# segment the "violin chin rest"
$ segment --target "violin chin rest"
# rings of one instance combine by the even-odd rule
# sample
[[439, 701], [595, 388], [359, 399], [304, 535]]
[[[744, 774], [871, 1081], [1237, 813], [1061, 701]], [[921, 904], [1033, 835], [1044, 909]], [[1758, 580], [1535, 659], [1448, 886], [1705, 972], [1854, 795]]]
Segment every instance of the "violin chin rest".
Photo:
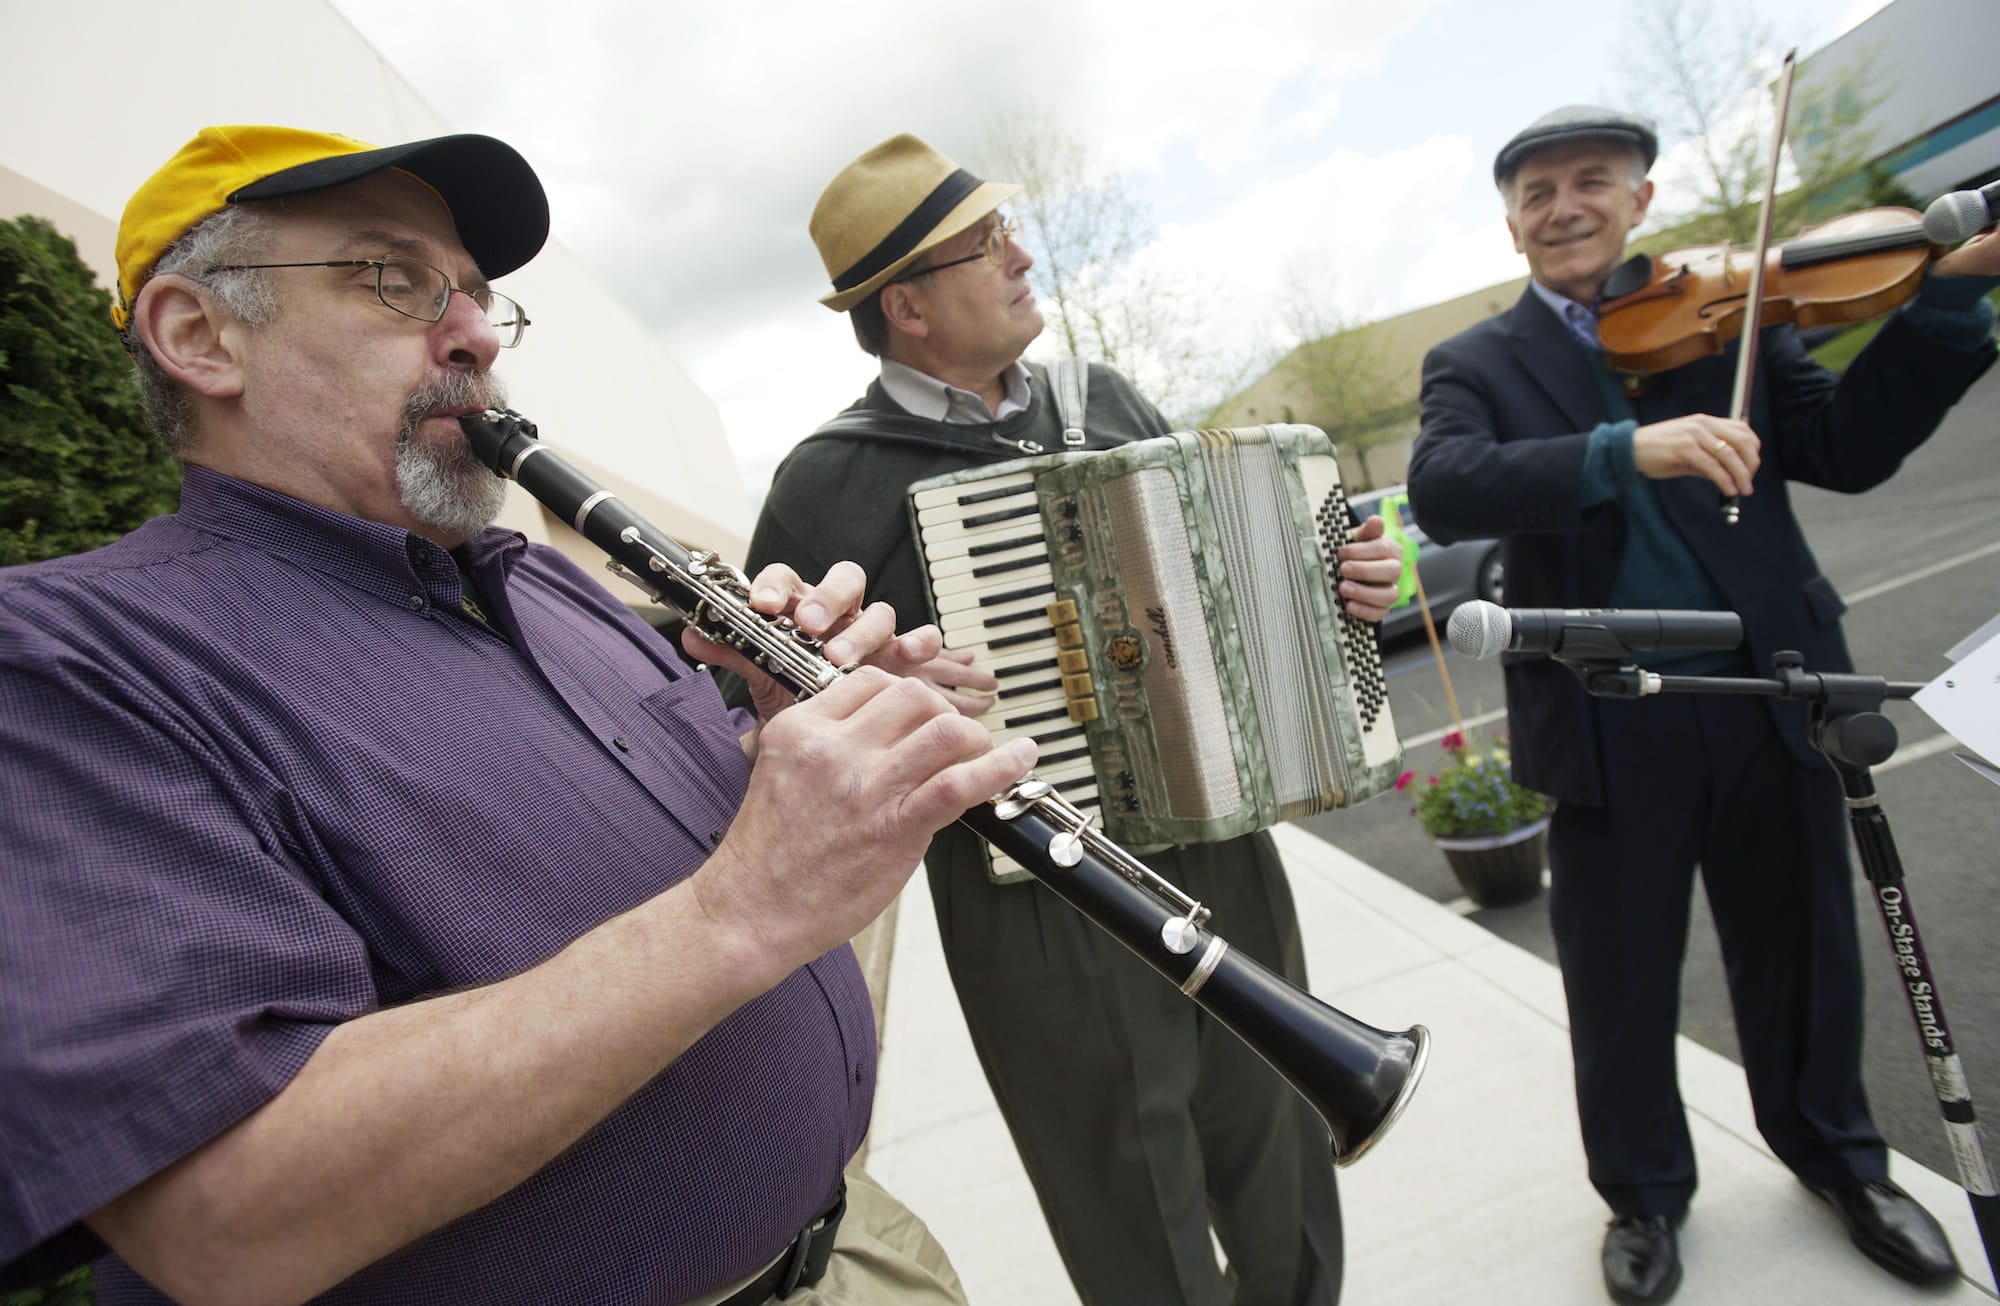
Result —
[[1652, 256], [1642, 253], [1633, 256], [1611, 272], [1603, 285], [1600, 298], [1601, 305], [1643, 289], [1651, 284], [1653, 276], [1653, 261]]

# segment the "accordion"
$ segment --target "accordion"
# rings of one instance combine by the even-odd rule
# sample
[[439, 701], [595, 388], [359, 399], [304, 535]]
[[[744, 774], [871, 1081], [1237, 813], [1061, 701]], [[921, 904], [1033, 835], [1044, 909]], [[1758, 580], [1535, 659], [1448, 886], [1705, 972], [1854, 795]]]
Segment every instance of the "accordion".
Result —
[[[1177, 433], [1104, 451], [1036, 456], [921, 481], [910, 488], [910, 509], [945, 647], [968, 651], [1001, 681], [996, 703], [983, 720], [999, 740], [1032, 735], [1041, 749], [1036, 773], [1133, 849], [1213, 842], [1355, 803], [1393, 786], [1401, 764], [1374, 628], [1348, 615], [1337, 597], [1335, 549], [1349, 538], [1351, 521], [1331, 440], [1310, 425], [1274, 425]], [[994, 878], [1017, 879], [1026, 873], [996, 854]]]

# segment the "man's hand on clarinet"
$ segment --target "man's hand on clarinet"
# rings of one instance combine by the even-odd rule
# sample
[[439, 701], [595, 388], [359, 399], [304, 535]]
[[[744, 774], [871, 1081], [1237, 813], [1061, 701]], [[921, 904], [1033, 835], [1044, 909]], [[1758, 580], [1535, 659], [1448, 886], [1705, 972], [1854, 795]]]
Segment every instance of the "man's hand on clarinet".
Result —
[[[836, 562], [817, 585], [807, 585], [792, 568], [778, 562], [764, 568], [750, 581], [750, 607], [764, 615], [788, 617], [805, 633], [823, 642], [823, 653], [832, 664], [876, 666], [898, 677], [916, 672], [938, 656], [942, 638], [934, 626], [921, 627], [900, 636], [895, 633], [895, 612], [886, 602], [863, 605], [867, 576], [855, 562]], [[793, 703], [795, 695], [748, 661], [742, 654], [691, 629], [683, 635], [683, 647], [692, 658], [735, 671], [747, 681], [757, 716], [765, 722]]]
[[1025, 737], [996, 746], [987, 728], [961, 714], [924, 680], [865, 665], [763, 725], [747, 793], [727, 833], [695, 880], [704, 912], [742, 943], [745, 957], [779, 957], [797, 965], [851, 938], [887, 905], [916, 866], [935, 832], [1023, 777], [1034, 766], [1035, 744]]
[[[908, 674], [932, 686], [960, 713], [969, 717], [979, 717], [991, 709], [996, 699], [999, 680], [992, 673], [976, 665], [972, 653], [962, 650], [941, 650], [935, 658], [911, 670]], [[936, 627], [924, 627], [920, 630], [932, 630]]]

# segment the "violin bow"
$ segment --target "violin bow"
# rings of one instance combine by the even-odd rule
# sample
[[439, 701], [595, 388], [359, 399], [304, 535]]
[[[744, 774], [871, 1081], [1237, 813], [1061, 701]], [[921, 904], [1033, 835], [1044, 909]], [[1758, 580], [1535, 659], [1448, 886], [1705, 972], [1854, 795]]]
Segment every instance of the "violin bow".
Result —
[[[1739, 336], [1739, 352], [1730, 409], [1732, 419], [1747, 422], [1759, 333], [1766, 261], [1773, 223], [1776, 186], [1795, 67], [1796, 47], [1786, 53], [1781, 70], [1778, 104], [1759, 222], [1759, 231], [1751, 266], [1744, 325]], [[1740, 497], [1732, 495], [1723, 499], [1722, 512], [1725, 523], [1734, 526], [1740, 519]]]

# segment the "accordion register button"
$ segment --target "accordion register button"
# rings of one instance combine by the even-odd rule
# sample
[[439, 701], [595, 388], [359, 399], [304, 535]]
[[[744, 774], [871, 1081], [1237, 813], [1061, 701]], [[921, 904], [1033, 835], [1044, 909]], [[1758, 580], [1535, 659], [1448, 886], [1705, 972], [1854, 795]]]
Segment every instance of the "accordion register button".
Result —
[[1080, 624], [1057, 625], [1054, 632], [1058, 648], [1069, 649], [1079, 648], [1084, 644]]
[[1063, 690], [1068, 699], [1087, 699], [1093, 695], [1094, 687], [1091, 675], [1085, 674], [1063, 677]]
[[1079, 623], [1080, 617], [1077, 604], [1072, 600], [1060, 600], [1047, 605], [1047, 616], [1051, 625], [1056, 626]]
[[1067, 706], [1070, 719], [1075, 722], [1083, 723], [1097, 720], [1099, 715], [1095, 698], [1069, 699]]
[[1072, 675], [1088, 671], [1088, 655], [1082, 648], [1075, 648], [1059, 651], [1057, 659], [1058, 670], [1065, 675]]

